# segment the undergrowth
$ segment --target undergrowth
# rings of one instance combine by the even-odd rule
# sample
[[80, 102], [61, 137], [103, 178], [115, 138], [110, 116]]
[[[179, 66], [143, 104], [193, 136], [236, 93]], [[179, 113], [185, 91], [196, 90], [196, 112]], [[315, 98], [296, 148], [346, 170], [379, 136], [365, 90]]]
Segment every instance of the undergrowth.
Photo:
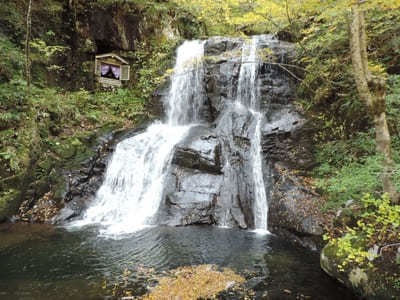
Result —
[[369, 194], [365, 194], [361, 200], [361, 205], [358, 210], [358, 214], [356, 220], [353, 224], [349, 224], [346, 228], [333, 228], [332, 231], [324, 236], [325, 239], [330, 241], [330, 247], [336, 248], [335, 254], [340, 260], [338, 267], [340, 271], [345, 271], [350, 265], [352, 268], [356, 265], [363, 268], [373, 268], [375, 260], [382, 256], [389, 255], [392, 263], [397, 264], [399, 263], [395, 253], [400, 239], [400, 205], [392, 205], [389, 198], [385, 194], [380, 198], [376, 198]]
[[[378, 196], [382, 193], [382, 186], [380, 176], [382, 172], [381, 161], [383, 158], [376, 154], [375, 148], [376, 146], [374, 129], [368, 131], [355, 133], [351, 138], [329, 141], [316, 147], [316, 160], [319, 165], [314, 170], [315, 183], [320, 192], [327, 196], [327, 208], [337, 208], [344, 205], [349, 200], [359, 201], [364, 193], [368, 193]], [[392, 136], [393, 157], [395, 161], [395, 167], [392, 178], [396, 185], [400, 189], [400, 139], [397, 133], [399, 129], [400, 87], [400, 76], [396, 75], [391, 75], [388, 80], [387, 109], [388, 120], [390, 125]]]

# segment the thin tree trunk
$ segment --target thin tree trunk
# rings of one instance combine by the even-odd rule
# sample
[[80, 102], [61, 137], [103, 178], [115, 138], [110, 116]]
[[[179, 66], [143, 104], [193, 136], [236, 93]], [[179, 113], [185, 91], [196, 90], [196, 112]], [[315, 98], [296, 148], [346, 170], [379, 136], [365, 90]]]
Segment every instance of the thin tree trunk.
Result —
[[31, 73], [30, 66], [31, 68], [30, 57], [30, 48], [31, 28], [31, 16], [32, 4], [32, 0], [29, 0], [28, 9], [26, 19], [26, 30], [25, 51], [25, 70], [27, 85], [27, 91], [28, 97], [30, 94], [31, 77]]
[[354, 76], [356, 83], [357, 89], [362, 100], [366, 105], [369, 113], [373, 119], [376, 132], [376, 151], [383, 156], [383, 167], [382, 180], [384, 192], [389, 194], [393, 203], [398, 203], [400, 195], [392, 181], [391, 176], [394, 170], [394, 162], [392, 158], [391, 141], [390, 133], [388, 127], [386, 117], [385, 94], [385, 82], [382, 77], [372, 76], [368, 68], [367, 45], [364, 12], [359, 9], [359, 4], [355, 4], [352, 8], [350, 30], [350, 46], [353, 69]]

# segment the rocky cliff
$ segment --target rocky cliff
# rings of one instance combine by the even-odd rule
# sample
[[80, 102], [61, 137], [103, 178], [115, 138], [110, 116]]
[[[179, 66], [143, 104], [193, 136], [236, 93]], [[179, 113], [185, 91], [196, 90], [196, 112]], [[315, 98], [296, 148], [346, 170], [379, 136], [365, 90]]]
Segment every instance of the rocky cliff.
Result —
[[[253, 203], [254, 183], [250, 180], [252, 171], [250, 162], [249, 151], [255, 124], [254, 116], [247, 110], [234, 109], [232, 105], [236, 96], [239, 75], [242, 64], [240, 52], [244, 39], [214, 37], [205, 42], [204, 77], [204, 89], [205, 97], [200, 109], [201, 121], [198, 126], [194, 126], [186, 139], [177, 145], [166, 184], [164, 197], [159, 212], [154, 219], [154, 223], [176, 226], [196, 224], [214, 224], [233, 227], [254, 228]], [[269, 205], [269, 229], [305, 237], [322, 234], [320, 212], [321, 199], [306, 186], [298, 174], [304, 173], [313, 166], [310, 137], [310, 129], [300, 111], [293, 103], [296, 87], [296, 83], [292, 73], [287, 68], [294, 56], [293, 45], [268, 36], [260, 42], [259, 48], [267, 55], [259, 66], [256, 86], [260, 96], [260, 109], [265, 119], [262, 131], [262, 143], [265, 189]], [[82, 190], [76, 182], [73, 192], [69, 194], [69, 201], [75, 202], [82, 197], [78, 191]], [[161, 108], [164, 91], [160, 89], [154, 98], [153, 105]], [[86, 177], [83, 184], [88, 184], [91, 179]], [[86, 199], [92, 196], [84, 194]], [[71, 210], [69, 216], [75, 215]], [[222, 162], [230, 162], [228, 166]], [[94, 190], [86, 187], [86, 191]]]
[[[0, 95], [5, 101], [1, 103], [2, 113], [0, 123], [0, 162], [3, 166], [0, 171], [0, 222], [5, 221], [15, 214], [22, 203], [20, 214], [23, 221], [45, 221], [48, 217], [35, 218], [30, 214], [45, 207], [50, 217], [64, 202], [63, 196], [66, 190], [61, 179], [64, 173], [70, 173], [97, 150], [93, 146], [100, 135], [121, 127], [124, 122], [131, 122], [136, 125], [141, 118], [153, 113], [149, 110], [141, 116], [120, 112], [131, 109], [135, 112], [135, 107], [122, 108], [112, 102], [116, 94], [100, 95], [108, 106], [122, 122], [109, 121], [99, 117], [98, 110], [102, 110], [96, 88], [94, 77], [94, 55], [111, 51], [120, 54], [131, 64], [131, 77], [125, 94], [136, 95], [143, 103], [157, 83], [157, 79], [169, 66], [174, 48], [181, 38], [190, 38], [200, 27], [188, 13], [176, 14], [177, 7], [167, 2], [151, 1], [102, 1], [98, 0], [80, 1], [39, 0], [32, 3], [31, 49], [32, 97], [26, 96], [24, 76], [24, 51], [26, 24], [25, 20], [28, 6], [28, 0], [6, 1], [0, 7]], [[25, 120], [34, 120], [35, 126], [29, 126]], [[28, 103], [35, 103], [31, 108]], [[66, 186], [70, 185], [68, 178]]]

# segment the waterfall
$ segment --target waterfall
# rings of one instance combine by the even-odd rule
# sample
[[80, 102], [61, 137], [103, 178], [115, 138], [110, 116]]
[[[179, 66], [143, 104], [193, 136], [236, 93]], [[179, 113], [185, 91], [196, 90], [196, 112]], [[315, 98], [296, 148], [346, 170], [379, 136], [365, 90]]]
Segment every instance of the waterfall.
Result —
[[263, 161], [261, 147], [264, 116], [260, 109], [261, 96], [258, 85], [263, 79], [259, 76], [261, 63], [257, 51], [266, 44], [265, 36], [255, 36], [238, 45], [241, 49], [241, 56], [236, 59], [236, 73], [225, 72], [223, 68], [219, 70], [224, 82], [238, 82], [227, 84], [225, 100], [218, 100], [219, 112], [212, 123], [207, 124], [206, 120], [212, 120], [211, 104], [206, 91], [214, 83], [209, 78], [210, 72], [209, 65], [204, 63], [206, 41], [186, 41], [177, 50], [176, 60], [168, 92], [163, 99], [166, 115], [165, 122], [156, 122], [149, 126], [145, 132], [126, 139], [118, 144], [107, 166], [103, 183], [81, 220], [73, 223], [75, 225], [100, 224], [101, 233], [107, 235], [116, 235], [135, 231], [143, 227], [160, 223], [184, 224], [185, 220], [194, 220], [195, 214], [202, 214], [197, 217], [198, 222], [214, 223], [220, 226], [239, 226], [243, 228], [253, 228], [258, 232], [267, 233], [268, 200], [264, 178]]
[[101, 234], [112, 235], [132, 232], [152, 223], [152, 217], [156, 214], [163, 196], [164, 181], [170, 165], [175, 145], [184, 139], [192, 124], [199, 121], [199, 110], [203, 100], [202, 96], [203, 72], [202, 63], [204, 52], [204, 41], [187, 41], [178, 48], [176, 62], [169, 92], [164, 101], [167, 108], [167, 115], [165, 123], [154, 123], [143, 133], [124, 140], [118, 144], [107, 167], [104, 181], [97, 193], [94, 201], [85, 213], [82, 220], [76, 221], [74, 225], [101, 224]]
[[253, 36], [252, 38], [244, 43], [242, 50], [242, 63], [238, 82], [238, 86], [236, 102], [239, 103], [248, 108], [254, 119], [255, 125], [254, 133], [252, 135], [250, 151], [250, 156], [252, 160], [252, 171], [254, 186], [253, 212], [255, 229], [260, 232], [267, 232], [267, 225], [268, 205], [263, 176], [261, 146], [261, 128], [264, 122], [262, 113], [258, 111], [260, 106], [256, 82], [259, 64], [259, 61], [257, 53], [260, 36]]
[[239, 76], [237, 93], [237, 97], [236, 101], [250, 109], [254, 110], [258, 106], [257, 99], [258, 101], [257, 93], [256, 78], [258, 70], [257, 46], [259, 41], [259, 36], [254, 36], [250, 39], [245, 41], [242, 48], [242, 59], [240, 72]]
[[255, 221], [254, 219], [255, 227], [256, 231], [262, 232], [268, 232], [267, 226], [268, 224], [267, 218], [268, 216], [268, 206], [267, 197], [265, 189], [265, 185], [263, 175], [263, 163], [261, 149], [261, 128], [263, 121], [263, 114], [254, 111], [252, 112], [256, 119], [256, 126], [253, 140], [251, 144], [251, 154], [253, 166], [253, 176], [255, 191], [254, 208], [253, 206], [254, 215]]
[[184, 125], [199, 122], [200, 120], [199, 112], [204, 100], [203, 86], [204, 70], [203, 71], [204, 41], [192, 41], [190, 42], [185, 42], [177, 51], [177, 60], [173, 75], [171, 79], [171, 87], [169, 91], [169, 95], [164, 99], [166, 103], [167, 111], [167, 123], [169, 126]]

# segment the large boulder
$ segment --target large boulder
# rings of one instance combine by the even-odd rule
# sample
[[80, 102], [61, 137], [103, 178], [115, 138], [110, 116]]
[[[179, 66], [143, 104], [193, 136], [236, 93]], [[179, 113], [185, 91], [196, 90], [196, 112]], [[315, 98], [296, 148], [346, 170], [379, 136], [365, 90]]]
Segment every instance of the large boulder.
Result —
[[269, 216], [269, 221], [272, 227], [278, 230], [282, 229], [304, 235], [323, 235], [322, 225], [324, 222], [322, 216], [322, 210], [324, 203], [323, 199], [313, 190], [311, 186], [306, 184], [301, 175], [307, 173], [315, 164], [312, 153], [312, 143], [311, 139], [313, 130], [295, 108], [290, 105], [286, 105], [276, 112], [270, 115], [270, 122], [265, 125], [263, 129], [263, 151], [266, 159], [269, 163], [272, 170], [272, 182], [273, 188], [270, 195]]
[[343, 257], [338, 256], [339, 251], [336, 246], [329, 242], [323, 249], [320, 256], [320, 264], [322, 269], [330, 276], [337, 279], [351, 290], [361, 299], [372, 300], [383, 300], [400, 299], [400, 290], [398, 286], [399, 279], [393, 271], [384, 270], [388, 268], [393, 268], [392, 264], [386, 267], [382, 265], [378, 267], [361, 267], [353, 263], [347, 264], [343, 269], [339, 269], [339, 265], [343, 263]]
[[[216, 130], [201, 126], [192, 128], [188, 137], [178, 145], [167, 180], [165, 191], [165, 197], [157, 219], [158, 223], [176, 226], [195, 224], [213, 224], [236, 227], [247, 228], [249, 216], [252, 212], [251, 208], [243, 209], [245, 205], [240, 198], [240, 187], [249, 184], [244, 180], [239, 180], [240, 174], [233, 172], [230, 166], [222, 166], [222, 161], [226, 160], [224, 146], [224, 138], [217, 137]], [[243, 189], [244, 193], [251, 189]]]

